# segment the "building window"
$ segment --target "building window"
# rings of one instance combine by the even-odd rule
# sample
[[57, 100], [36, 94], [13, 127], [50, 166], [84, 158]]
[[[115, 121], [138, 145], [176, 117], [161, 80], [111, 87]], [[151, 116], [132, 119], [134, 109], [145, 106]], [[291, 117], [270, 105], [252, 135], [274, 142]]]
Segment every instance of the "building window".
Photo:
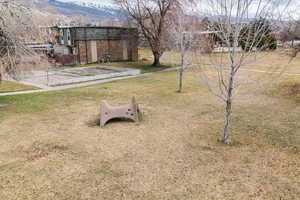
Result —
[[71, 38], [70, 29], [67, 29], [67, 37], [68, 45], [71, 45]]
[[73, 55], [77, 55], [77, 49], [75, 48], [73, 48]]
[[64, 42], [64, 32], [62, 28], [60, 31], [60, 42], [63, 46]]

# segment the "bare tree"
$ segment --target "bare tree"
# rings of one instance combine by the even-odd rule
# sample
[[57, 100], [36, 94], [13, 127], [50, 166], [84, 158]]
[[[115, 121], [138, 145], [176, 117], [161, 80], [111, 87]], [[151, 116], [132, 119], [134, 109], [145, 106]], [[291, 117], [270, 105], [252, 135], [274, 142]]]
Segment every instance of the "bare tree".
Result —
[[187, 15], [182, 11], [180, 12], [176, 12], [176, 16], [174, 16], [173, 24], [172, 25], [168, 30], [168, 40], [167, 40], [169, 44], [172, 44], [171, 49], [172, 50], [176, 52], [179, 52], [180, 56], [179, 82], [177, 91], [180, 93], [182, 92], [183, 88], [184, 71], [192, 64], [192, 59], [191, 52], [196, 50], [200, 45], [200, 41], [196, 34], [198, 34], [196, 25], [192, 23], [192, 21], [188, 15]]
[[130, 18], [136, 21], [143, 35], [147, 40], [150, 46], [153, 53], [154, 59], [153, 66], [160, 66], [160, 58], [163, 54], [166, 49], [167, 44], [163, 42], [166, 31], [169, 27], [171, 23], [170, 13], [181, 8], [183, 0], [115, 0], [116, 4], [120, 6], [122, 10], [126, 12]]
[[[251, 55], [256, 55], [258, 52], [268, 48], [271, 43], [268, 39], [271, 35], [270, 30], [270, 24], [282, 17], [282, 11], [286, 10], [289, 3], [285, 0], [202, 0], [201, 2], [204, 6], [200, 8], [201, 14], [207, 16], [212, 19], [212, 23], [209, 26], [212, 31], [215, 31], [215, 36], [223, 43], [225, 47], [217, 49], [221, 54], [217, 56], [215, 54], [211, 54], [209, 59], [210, 63], [207, 67], [202, 67], [202, 78], [212, 93], [224, 101], [225, 105], [225, 113], [223, 137], [220, 141], [226, 144], [231, 143], [230, 130], [230, 123], [232, 115], [232, 109], [234, 101], [239, 89], [243, 84], [239, 83], [240, 77], [240, 70], [250, 62], [254, 61], [253, 56]], [[213, 75], [209, 74], [206, 70], [212, 70], [215, 72]], [[214, 88], [213, 84], [216, 84]]]
[[32, 25], [32, 19], [31, 14], [31, 10], [17, 4], [5, 1], [0, 1], [0, 81], [2, 80], [3, 74], [7, 74], [13, 78], [16, 78], [18, 71], [17, 66], [20, 59], [22, 55], [32, 55], [32, 52], [23, 44], [27, 41], [34, 39], [34, 33]]
[[290, 44], [288, 46], [294, 47], [294, 41], [300, 39], [300, 21], [296, 20], [289, 20], [289, 21], [285, 23], [279, 33], [279, 38], [283, 44], [284, 43], [289, 42]]
[[188, 65], [187, 54], [190, 49], [192, 41], [192, 34], [188, 32], [187, 31], [184, 27], [184, 19], [183, 18], [179, 19], [179, 24], [177, 30], [174, 35], [175, 36], [180, 37], [174, 40], [176, 41], [180, 41], [177, 43], [177, 47], [180, 52], [181, 64], [180, 62], [181, 66], [179, 72], [179, 81], [178, 92], [181, 93], [183, 89], [183, 78], [184, 72]]
[[[300, 20], [296, 20], [292, 17], [291, 16], [287, 22], [283, 22], [279, 32], [278, 34], [278, 38], [282, 43], [285, 48], [291, 48], [292, 50], [291, 56], [291, 60], [297, 56], [300, 51], [300, 46], [299, 42], [300, 38]], [[296, 45], [295, 42], [295, 41], [297, 41]]]

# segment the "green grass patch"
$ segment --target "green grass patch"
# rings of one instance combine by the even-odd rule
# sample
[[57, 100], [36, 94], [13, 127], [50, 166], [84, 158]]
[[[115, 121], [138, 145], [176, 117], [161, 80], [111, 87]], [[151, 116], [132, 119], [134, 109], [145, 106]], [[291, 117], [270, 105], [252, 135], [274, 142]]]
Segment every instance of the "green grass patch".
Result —
[[71, 68], [80, 67], [84, 67], [97, 66], [101, 65], [102, 66], [109, 66], [123, 68], [137, 69], [141, 70], [141, 73], [146, 73], [159, 71], [172, 67], [171, 65], [166, 64], [162, 64], [160, 65], [162, 66], [158, 67], [151, 66], [151, 62], [148, 62], [139, 61], [135, 62], [121, 62], [103, 63], [95, 63], [83, 65], [77, 65], [67, 66]]
[[146, 73], [160, 71], [171, 67], [178, 66], [180, 65], [176, 64], [171, 64], [165, 61], [163, 57], [162, 57], [161, 61], [161, 65], [160, 67], [156, 67], [152, 66], [153, 58], [151, 50], [146, 48], [143, 48], [139, 49], [139, 61], [133, 62], [122, 62], [102, 63], [91, 63], [93, 64], [79, 65], [81, 64], [69, 66], [67, 66], [71, 68], [78, 67], [84, 67], [95, 66], [99, 66], [99, 65], [116, 67], [125, 68], [137, 69], [141, 70], [141, 73]]
[[0, 105], [7, 105], [0, 108], [0, 118], [13, 114], [31, 114], [35, 113], [44, 112], [53, 108], [54, 104], [56, 108], [58, 107], [63, 108], [67, 108], [75, 102], [94, 99], [102, 94], [108, 93], [101, 87], [96, 89], [87, 88], [73, 89], [59, 91], [55, 91], [43, 93], [38, 93], [19, 95], [4, 96], [0, 96]]
[[13, 92], [20, 91], [35, 90], [39, 89], [39, 88], [32, 86], [30, 86], [22, 84], [9, 81], [2, 81], [1, 85], [0, 86], [0, 93]]
[[118, 62], [106, 64], [108, 66], [120, 67], [125, 68], [137, 69], [141, 70], [141, 73], [146, 73], [160, 71], [165, 69], [170, 68], [170, 65], [163, 64], [159, 67], [155, 67], [151, 66], [151, 63], [145, 62], [147, 63], [143, 62], [139, 61], [140, 62]]

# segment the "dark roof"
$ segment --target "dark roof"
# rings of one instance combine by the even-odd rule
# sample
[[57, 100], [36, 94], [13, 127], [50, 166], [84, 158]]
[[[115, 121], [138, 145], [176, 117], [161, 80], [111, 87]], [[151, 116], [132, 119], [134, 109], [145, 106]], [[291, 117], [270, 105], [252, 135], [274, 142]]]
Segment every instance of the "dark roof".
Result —
[[62, 28], [60, 29], [67, 28], [90, 28], [105, 29], [138, 29], [136, 28], [129, 28], [123, 27], [107, 26], [73, 26], [57, 25], [59, 26], [54, 26], [51, 28]]

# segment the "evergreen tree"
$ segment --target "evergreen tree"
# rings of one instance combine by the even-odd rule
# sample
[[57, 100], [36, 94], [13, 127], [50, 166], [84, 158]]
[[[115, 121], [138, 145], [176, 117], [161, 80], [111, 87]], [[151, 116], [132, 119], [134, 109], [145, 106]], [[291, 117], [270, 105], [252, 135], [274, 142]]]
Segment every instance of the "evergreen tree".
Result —
[[256, 48], [260, 50], [273, 50], [277, 49], [277, 41], [275, 37], [272, 33], [272, 28], [271, 24], [268, 20], [261, 18], [257, 20], [256, 20], [243, 28], [239, 37], [239, 45], [244, 49], [242, 50], [248, 51], [252, 50]]

